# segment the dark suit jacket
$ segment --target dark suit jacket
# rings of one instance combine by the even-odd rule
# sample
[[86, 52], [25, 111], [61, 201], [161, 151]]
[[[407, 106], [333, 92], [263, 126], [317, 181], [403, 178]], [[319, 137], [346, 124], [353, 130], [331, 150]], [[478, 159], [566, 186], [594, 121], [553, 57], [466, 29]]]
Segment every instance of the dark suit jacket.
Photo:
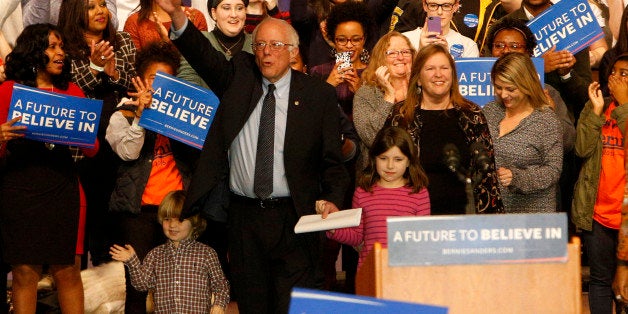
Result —
[[[292, 71], [284, 149], [285, 170], [292, 199], [298, 215], [315, 214], [315, 200], [324, 199], [333, 202], [340, 208], [349, 180], [348, 175], [342, 163], [342, 159], [336, 93], [331, 85], [296, 71]], [[237, 54], [229, 61], [212, 47], [203, 35], [189, 22], [186, 30], [174, 43], [196, 71], [207, 83], [221, 101], [209, 131], [198, 163], [193, 175], [184, 210], [183, 216], [189, 216], [195, 212], [212, 189], [228, 180], [229, 165], [227, 153], [231, 144], [246, 122], [262, 95], [262, 76], [256, 64], [254, 55], [244, 52]]]
[[[559, 91], [572, 116], [577, 120], [585, 104], [588, 100], [588, 87], [592, 80], [592, 75], [590, 67], [589, 50], [585, 49], [575, 54], [576, 62], [571, 72], [571, 78], [567, 80], [563, 81], [557, 71], [553, 71], [545, 74], [545, 82]], [[507, 15], [505, 18], [514, 18], [528, 21], [522, 4], [521, 8]]]

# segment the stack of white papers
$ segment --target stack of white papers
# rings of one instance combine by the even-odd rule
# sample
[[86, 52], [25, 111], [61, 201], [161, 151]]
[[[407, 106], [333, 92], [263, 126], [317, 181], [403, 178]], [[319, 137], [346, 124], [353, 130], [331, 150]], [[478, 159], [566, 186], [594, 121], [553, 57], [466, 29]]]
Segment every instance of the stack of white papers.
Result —
[[355, 209], [351, 209], [343, 210], [329, 214], [326, 219], [322, 219], [322, 215], [318, 214], [302, 216], [294, 227], [295, 234], [319, 231], [358, 226], [361, 220], [362, 208], [357, 208]]

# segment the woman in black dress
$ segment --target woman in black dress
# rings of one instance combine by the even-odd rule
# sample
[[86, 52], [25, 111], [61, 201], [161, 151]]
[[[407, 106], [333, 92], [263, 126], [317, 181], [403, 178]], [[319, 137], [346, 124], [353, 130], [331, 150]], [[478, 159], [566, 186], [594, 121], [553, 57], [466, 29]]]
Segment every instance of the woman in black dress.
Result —
[[[417, 144], [421, 163], [429, 179], [428, 189], [430, 196], [432, 215], [475, 213], [496, 213], [504, 211], [495, 171], [493, 144], [486, 120], [479, 106], [462, 97], [459, 91], [454, 62], [446, 47], [434, 44], [421, 48], [413, 62], [406, 101], [394, 107], [387, 124], [406, 128]], [[465, 188], [465, 183], [460, 180], [458, 175], [450, 170], [444, 161], [444, 149], [446, 145], [455, 147], [459, 154], [458, 160], [461, 168], [474, 170], [468, 176], [476, 179], [473, 194], [474, 206], [467, 207], [469, 200]], [[486, 152], [483, 158], [486, 169], [479, 170], [482, 166], [475, 164], [481, 159], [471, 153], [470, 147], [482, 147]]]
[[[46, 143], [25, 139], [20, 132], [24, 128], [13, 125], [18, 119], [14, 118], [0, 126], [0, 163], [0, 225], [3, 255], [6, 262], [12, 265], [13, 283], [13, 302], [16, 313], [35, 313], [37, 298], [37, 284], [41, 276], [43, 265], [47, 265], [56, 283], [61, 310], [65, 313], [83, 313], [84, 301], [83, 288], [80, 273], [80, 257], [77, 253], [82, 251], [82, 241], [77, 240], [83, 235], [80, 222], [84, 217], [84, 200], [70, 146]], [[84, 97], [79, 87], [71, 82], [70, 65], [66, 60], [61, 33], [51, 24], [36, 24], [27, 27], [18, 38], [14, 50], [7, 58], [6, 69], [7, 81], [0, 85], [0, 121], [7, 121], [9, 106], [14, 84], [17, 83], [56, 93]], [[93, 156], [98, 146], [93, 150], [82, 150], [88, 156]]]

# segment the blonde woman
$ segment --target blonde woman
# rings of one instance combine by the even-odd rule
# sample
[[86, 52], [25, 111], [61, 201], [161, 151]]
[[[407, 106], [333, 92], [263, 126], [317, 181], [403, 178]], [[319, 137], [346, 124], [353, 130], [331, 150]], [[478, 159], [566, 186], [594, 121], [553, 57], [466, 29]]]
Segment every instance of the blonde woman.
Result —
[[506, 213], [556, 212], [556, 195], [559, 179], [562, 169], [562, 158], [563, 158], [561, 125], [556, 115], [550, 106], [532, 62], [528, 55], [515, 52], [504, 55], [496, 61], [491, 72], [491, 76], [495, 91], [495, 101], [488, 104], [483, 109], [493, 138], [498, 177]]

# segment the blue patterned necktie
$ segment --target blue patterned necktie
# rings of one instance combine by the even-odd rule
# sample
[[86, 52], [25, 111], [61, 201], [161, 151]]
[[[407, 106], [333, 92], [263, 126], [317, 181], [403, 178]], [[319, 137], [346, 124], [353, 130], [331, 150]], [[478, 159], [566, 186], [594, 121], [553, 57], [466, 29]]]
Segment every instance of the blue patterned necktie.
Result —
[[275, 88], [274, 84], [269, 84], [267, 93], [263, 100], [263, 104], [260, 119], [258, 139], [255, 165], [254, 184], [254, 192], [259, 199], [266, 199], [271, 195], [273, 190], [273, 169], [275, 114], [275, 101], [274, 92]]

